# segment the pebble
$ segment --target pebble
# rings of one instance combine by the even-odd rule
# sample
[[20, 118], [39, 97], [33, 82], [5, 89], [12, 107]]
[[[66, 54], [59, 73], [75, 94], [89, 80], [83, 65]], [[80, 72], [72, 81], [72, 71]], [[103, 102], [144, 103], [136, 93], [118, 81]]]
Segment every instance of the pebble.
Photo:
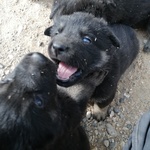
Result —
[[124, 95], [126, 98], [130, 98], [130, 95], [126, 93], [124, 93]]
[[44, 43], [42, 42], [38, 42], [38, 46], [40, 47], [44, 47]]
[[131, 124], [127, 124], [126, 126], [130, 131], [132, 129], [132, 125]]
[[91, 112], [89, 111], [87, 111], [86, 116], [87, 119], [90, 119], [91, 117]]
[[109, 145], [109, 141], [108, 140], [104, 140], [104, 144], [106, 148], [107, 147], [108, 149]]
[[115, 113], [119, 113], [120, 112], [119, 108], [115, 107], [114, 110]]
[[98, 130], [100, 131], [104, 129], [105, 129], [105, 125], [98, 125]]
[[126, 121], [126, 124], [131, 124], [131, 122], [130, 121]]
[[121, 103], [124, 103], [125, 99], [125, 97], [123, 97], [119, 99], [120, 104]]
[[126, 127], [121, 128], [126, 131], [129, 129]]
[[146, 44], [147, 42], [147, 40], [143, 40], [143, 43]]
[[113, 138], [113, 142], [112, 140], [109, 144], [110, 149], [112, 150], [116, 150], [115, 145], [116, 147], [116, 143]]
[[96, 120], [93, 122], [92, 121], [92, 126], [95, 127], [97, 127], [98, 123]]
[[4, 65], [0, 63], [0, 69], [3, 69], [4, 67]]
[[97, 136], [99, 134], [98, 130], [96, 130], [94, 131]]
[[121, 119], [124, 119], [125, 118], [123, 114], [121, 112], [119, 115]]
[[117, 132], [116, 131], [112, 125], [108, 123], [109, 124], [106, 124], [107, 129], [106, 127], [106, 129], [109, 135], [113, 136], [114, 137], [118, 136], [117, 135]]
[[11, 72], [8, 70], [7, 70], [5, 71], [5, 75], [7, 75]]
[[114, 117], [115, 114], [114, 111], [111, 111], [110, 116], [110, 118]]
[[116, 126], [119, 127], [121, 125], [117, 123]]
[[84, 117], [83, 122], [86, 122], [86, 118], [85, 119]]

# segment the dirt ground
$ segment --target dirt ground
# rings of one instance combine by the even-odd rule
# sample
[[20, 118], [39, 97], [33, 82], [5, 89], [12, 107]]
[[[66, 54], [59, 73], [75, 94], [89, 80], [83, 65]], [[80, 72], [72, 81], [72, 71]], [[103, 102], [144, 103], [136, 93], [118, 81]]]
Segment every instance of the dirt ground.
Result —
[[[83, 121], [83, 125], [85, 128], [89, 137], [92, 146], [92, 150], [121, 150], [123, 145], [124, 145], [133, 129], [136, 122], [143, 113], [150, 109], [150, 84], [149, 80], [150, 76], [150, 54], [146, 54], [142, 52], [143, 43], [146, 41], [146, 37], [141, 33], [137, 35], [140, 37], [141, 49], [139, 54], [137, 58], [133, 64], [126, 72], [120, 81], [114, 102], [111, 106], [110, 113], [109, 117], [104, 121], [98, 122], [92, 119], [89, 110]], [[40, 0], [36, 1], [24, 0], [0, 0], [0, 78], [2, 78], [11, 71], [20, 60], [26, 53], [35, 51], [43, 53], [47, 56], [47, 50], [49, 39], [43, 33], [46, 27], [48, 27], [51, 23], [50, 19], [49, 21], [50, 9], [52, 4], [51, 0]]]

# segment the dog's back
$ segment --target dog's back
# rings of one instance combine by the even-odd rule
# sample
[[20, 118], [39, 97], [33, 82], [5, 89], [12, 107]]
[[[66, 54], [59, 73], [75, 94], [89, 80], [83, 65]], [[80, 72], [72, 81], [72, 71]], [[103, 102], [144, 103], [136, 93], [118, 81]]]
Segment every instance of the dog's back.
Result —
[[67, 14], [71, 14], [74, 12], [79, 12], [79, 11], [91, 13], [95, 16], [98, 17], [103, 17], [110, 23], [123, 23], [128, 25], [133, 26], [140, 24], [144, 22], [150, 18], [150, 1], [148, 0], [123, 0], [117, 1], [119, 0], [111, 0], [113, 1], [108, 0], [102, 1], [104, 0], [88, 0], [90, 1], [82, 0], [54, 0], [54, 1], [51, 13], [51, 18], [53, 18], [57, 16]]
[[150, 18], [150, 1], [148, 0], [123, 0], [119, 1], [117, 0], [113, 0], [113, 2], [112, 3], [108, 3], [107, 0], [104, 3], [104, 5], [102, 15], [109, 23], [122, 23], [133, 27], [142, 26], [148, 23], [148, 19]]

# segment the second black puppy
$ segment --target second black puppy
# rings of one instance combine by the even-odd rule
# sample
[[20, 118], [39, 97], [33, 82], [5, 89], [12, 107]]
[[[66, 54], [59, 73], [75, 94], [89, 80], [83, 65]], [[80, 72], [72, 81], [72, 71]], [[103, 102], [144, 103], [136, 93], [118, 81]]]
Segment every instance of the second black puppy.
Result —
[[[80, 125], [80, 122], [85, 111], [88, 98], [89, 98], [97, 83], [98, 78], [97, 73], [93, 76], [92, 80], [87, 83], [83, 79], [83, 83], [77, 86], [79, 87], [74, 89], [74, 97], [72, 94], [72, 97], [67, 94], [57, 90], [56, 83], [56, 67], [51, 61], [41, 54], [37, 53], [30, 53], [24, 57], [24, 58], [11, 74], [8, 75], [4, 80], [0, 82], [0, 146], [0, 150], [90, 150], [88, 140], [84, 131]], [[87, 91], [83, 90], [88, 94], [83, 94], [82, 87], [84, 90], [86, 86]], [[97, 82], [92, 82], [95, 80]]]
[[146, 52], [150, 52], [150, 0], [54, 0], [53, 3], [51, 14], [51, 18], [54, 18], [61, 15], [67, 15], [71, 14], [75, 12], [80, 12], [78, 11], [90, 13], [97, 17], [101, 17], [105, 18], [106, 21], [111, 24], [117, 23], [121, 23], [137, 28], [141, 28], [146, 27], [149, 38], [147, 42], [144, 47], [144, 51]]
[[[54, 21], [54, 25], [45, 31], [45, 35], [51, 36], [52, 39], [50, 43], [48, 48], [50, 57], [54, 60], [58, 66], [57, 73], [57, 83], [65, 90], [71, 89], [74, 86], [84, 80], [88, 82], [89, 78], [93, 73], [98, 72], [101, 74], [102, 82], [96, 88], [91, 98], [94, 102], [94, 113], [95, 117], [99, 120], [104, 117], [107, 113], [100, 113], [101, 109], [107, 108], [106, 106], [111, 103], [114, 97], [116, 92], [117, 84], [121, 76], [129, 66], [138, 54], [139, 48], [138, 41], [135, 33], [132, 28], [124, 25], [116, 25], [108, 26], [106, 22], [102, 19], [96, 18], [94, 16], [87, 13], [75, 13], [71, 15], [62, 16]], [[64, 86], [69, 88], [63, 88], [63, 86]], [[88, 94], [87, 92], [82, 94]]]

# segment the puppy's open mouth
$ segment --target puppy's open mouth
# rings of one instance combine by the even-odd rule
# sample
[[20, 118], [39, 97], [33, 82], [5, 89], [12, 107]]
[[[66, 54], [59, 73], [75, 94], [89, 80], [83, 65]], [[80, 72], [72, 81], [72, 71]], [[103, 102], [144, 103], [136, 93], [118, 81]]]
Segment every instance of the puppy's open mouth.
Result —
[[80, 79], [82, 75], [82, 70], [78, 68], [70, 66], [63, 62], [59, 62], [58, 64], [57, 75], [57, 81], [58, 85], [67, 87], [72, 85]]

